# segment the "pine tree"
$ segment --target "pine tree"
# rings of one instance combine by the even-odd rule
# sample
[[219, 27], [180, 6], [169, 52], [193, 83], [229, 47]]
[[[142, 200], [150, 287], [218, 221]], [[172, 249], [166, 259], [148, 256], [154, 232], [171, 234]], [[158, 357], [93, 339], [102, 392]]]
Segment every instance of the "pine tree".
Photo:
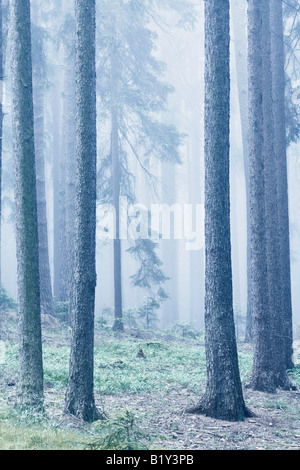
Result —
[[246, 9], [246, 0], [233, 0], [231, 8], [234, 33], [234, 40], [237, 82], [241, 121], [241, 126], [243, 150], [244, 171], [245, 175], [246, 197], [247, 225], [247, 312], [246, 327], [245, 342], [252, 342], [252, 323], [251, 300], [251, 261], [250, 238], [250, 215], [249, 192], [249, 159], [248, 136], [248, 91], [247, 68], [247, 32]]
[[285, 59], [283, 27], [283, 18], [282, 3], [275, 0], [271, 0], [271, 27], [272, 33], [271, 37], [272, 57], [273, 102], [274, 126], [274, 144], [276, 161], [278, 201], [278, 220], [280, 247], [279, 252], [279, 263], [280, 269], [279, 276], [281, 288], [281, 304], [283, 335], [284, 339], [282, 347], [285, 352], [285, 364], [287, 369], [291, 369], [294, 365], [292, 360], [293, 346], [292, 302], [291, 297], [291, 278], [290, 255], [290, 240], [289, 215], [287, 165], [287, 146], [285, 94], [286, 90]]
[[207, 385], [205, 394], [196, 407], [187, 411], [230, 421], [241, 421], [251, 414], [245, 406], [239, 372], [233, 310], [231, 252], [230, 227], [229, 152], [230, 76], [229, 45], [230, 41], [229, 22], [229, 0], [206, 0], [205, 5], [205, 157], [205, 238], [206, 242], [205, 295], [206, 356], [207, 362]]
[[18, 274], [18, 298], [19, 310], [20, 378], [19, 382], [20, 406], [27, 408], [41, 408], [43, 404], [43, 376], [42, 353], [39, 271], [38, 232], [36, 189], [33, 102], [31, 48], [31, 31], [30, 4], [29, 0], [12, 0], [11, 4], [12, 74], [13, 108], [13, 128], [15, 175], [16, 234]]
[[265, 391], [271, 393], [275, 391], [275, 380], [272, 365], [272, 338], [271, 333], [272, 319], [270, 313], [268, 290], [267, 261], [267, 254], [265, 192], [264, 138], [263, 115], [263, 15], [262, 1], [258, 0], [251, 0], [248, 4], [248, 64], [249, 86], [249, 153], [251, 218], [250, 219], [251, 241], [251, 286], [254, 358], [252, 377], [252, 387], [257, 390]]
[[74, 160], [76, 136], [76, 128], [74, 120], [74, 116], [76, 112], [75, 105], [75, 23], [73, 15], [73, 1], [67, 4], [69, 5], [64, 4], [64, 19], [60, 33], [63, 50], [64, 61], [63, 86], [64, 90], [63, 95], [63, 121], [62, 150], [65, 161], [65, 181], [63, 181], [65, 198], [65, 234], [66, 240], [65, 255], [65, 259], [67, 283], [67, 299], [69, 303], [69, 322], [71, 325], [71, 320], [74, 301], [73, 297], [74, 279], [74, 254], [75, 232], [74, 228], [76, 189], [75, 185], [76, 175], [76, 166]]
[[74, 294], [75, 301], [72, 322], [71, 355], [69, 376], [65, 407], [66, 411], [85, 421], [92, 422], [102, 417], [95, 405], [94, 394], [94, 318], [96, 275], [96, 258], [95, 254], [96, 236], [96, 99], [95, 42], [96, 23], [95, 18], [95, 0], [76, 0], [75, 7], [76, 29], [76, 161], [77, 165], [76, 196], [76, 222], [75, 255]]
[[45, 100], [44, 95], [46, 78], [45, 73], [46, 63], [44, 53], [44, 40], [45, 32], [40, 25], [41, 17], [41, 13], [38, 5], [35, 5], [35, 24], [32, 25], [32, 34], [33, 82], [34, 111], [35, 133], [36, 174], [37, 178], [37, 199], [38, 221], [39, 249], [40, 283], [40, 289], [42, 313], [54, 315], [49, 255], [48, 242], [48, 233], [47, 210], [45, 172], [45, 157], [44, 153], [45, 141], [45, 122], [44, 114]]
[[275, 139], [274, 126], [271, 51], [270, 0], [263, 0], [263, 14], [262, 18], [263, 32], [263, 111], [264, 143], [264, 165], [265, 187], [266, 231], [266, 245], [268, 288], [269, 307], [271, 317], [272, 339], [272, 349], [273, 353], [272, 364], [274, 370], [275, 384], [278, 387], [290, 390], [292, 386], [286, 372], [286, 364], [285, 355], [281, 353], [284, 349], [284, 342], [282, 338], [283, 325], [282, 290], [280, 271], [280, 246], [279, 219], [278, 207], [280, 203], [278, 196], [278, 178], [281, 177], [277, 172], [277, 165], [274, 144]]

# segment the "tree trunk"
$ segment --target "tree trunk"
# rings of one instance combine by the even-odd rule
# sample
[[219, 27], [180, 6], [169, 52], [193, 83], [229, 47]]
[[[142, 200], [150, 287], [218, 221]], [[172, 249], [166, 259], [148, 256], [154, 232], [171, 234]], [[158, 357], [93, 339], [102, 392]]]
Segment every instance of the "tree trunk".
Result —
[[43, 404], [43, 376], [40, 301], [39, 273], [38, 232], [36, 190], [33, 102], [31, 48], [31, 35], [30, 4], [29, 0], [12, 0], [11, 5], [12, 57], [13, 122], [15, 174], [16, 235], [18, 275], [19, 331], [20, 355], [19, 354], [20, 366], [19, 395], [20, 406], [26, 408], [41, 408]]
[[112, 166], [113, 201], [116, 217], [116, 232], [114, 242], [114, 300], [115, 320], [113, 328], [114, 331], [124, 331], [122, 297], [122, 260], [120, 233], [120, 202], [121, 180], [121, 171], [119, 157], [119, 126], [118, 122], [119, 118], [118, 107], [118, 69], [116, 45], [113, 52], [111, 62], [111, 72], [112, 94], [111, 98], [112, 102], [111, 111], [111, 123], [112, 127], [111, 132], [111, 144]]
[[60, 142], [61, 138], [60, 131], [60, 107], [53, 95], [52, 104], [52, 130], [53, 138], [52, 142], [53, 158], [53, 294], [55, 303], [65, 300], [61, 294], [61, 281], [60, 277], [61, 271], [61, 261], [62, 263], [60, 248], [60, 220], [61, 216], [60, 193], [61, 189], [60, 184], [60, 161], [61, 155]]
[[230, 227], [229, 151], [230, 78], [229, 55], [229, 1], [205, 0], [205, 28], [206, 32], [205, 49], [206, 64], [205, 72], [205, 214], [206, 265], [205, 270], [205, 320], [206, 330], [207, 384], [206, 393], [197, 406], [190, 411], [204, 414], [213, 418], [231, 421], [241, 421], [251, 414], [245, 406], [239, 372], [233, 310], [232, 278]]
[[66, 411], [87, 422], [91, 422], [102, 417], [95, 405], [94, 394], [94, 318], [96, 275], [96, 170], [96, 81], [95, 58], [95, 34], [96, 30], [95, 17], [95, 0], [76, 0], [76, 148], [77, 175], [76, 188], [76, 233], [75, 256], [74, 295], [74, 315], [72, 321], [72, 331], [70, 368], [65, 407]]
[[[66, 195], [65, 199], [66, 203], [66, 236], [67, 276], [69, 308], [69, 324], [71, 324], [72, 315], [74, 304], [73, 292], [74, 282], [74, 254], [75, 232], [74, 228], [76, 189], [75, 185], [76, 175], [76, 165], [74, 159], [75, 152], [76, 130], [74, 120], [74, 116], [76, 112], [75, 105], [75, 48], [66, 45], [64, 53], [64, 61], [65, 65], [64, 78], [64, 98], [63, 121], [63, 153], [65, 154], [66, 166]], [[68, 43], [72, 45], [75, 40], [75, 27], [74, 32], [70, 33], [70, 37], [68, 39]]]
[[238, 96], [239, 100], [241, 124], [243, 149], [244, 171], [245, 175], [246, 195], [247, 225], [247, 308], [246, 327], [245, 342], [252, 342], [252, 324], [251, 301], [251, 261], [250, 238], [250, 215], [249, 192], [249, 157], [248, 134], [248, 94], [247, 71], [247, 27], [245, 18], [246, 10], [246, 4], [244, 0], [233, 0], [231, 9], [232, 13], [232, 20], [234, 31], [234, 41], [237, 76]]
[[[53, 178], [53, 295], [55, 303], [60, 302], [64, 302], [68, 300], [67, 292], [66, 253], [66, 231], [65, 208], [66, 179], [62, 174], [62, 168], [65, 172], [65, 156], [62, 150], [62, 134], [61, 130], [62, 124], [62, 110], [61, 101], [57, 99], [57, 93], [62, 95], [62, 90], [61, 77], [58, 75], [53, 77], [55, 93], [52, 97], [51, 109], [52, 111], [52, 132]], [[55, 22], [63, 13], [62, 2], [58, 1], [53, 17]], [[55, 44], [53, 44], [52, 54], [58, 55], [59, 59], [63, 63], [63, 58], [61, 53], [61, 49]]]
[[3, 72], [3, 32], [2, 9], [2, 0], [0, 0], [0, 288], [2, 283], [1, 254], [2, 242], [1, 243], [2, 237], [2, 179], [2, 148], [3, 126], [3, 104], [2, 106], [3, 98], [3, 79], [4, 81]]
[[289, 221], [288, 183], [287, 166], [287, 152], [285, 112], [285, 57], [283, 33], [283, 22], [282, 3], [277, 0], [271, 0], [271, 32], [272, 59], [273, 93], [274, 133], [275, 137], [274, 142], [276, 159], [277, 177], [278, 207], [278, 221], [280, 245], [280, 256], [279, 260], [280, 272], [281, 296], [281, 306], [283, 318], [283, 327], [282, 331], [283, 341], [283, 347], [287, 369], [292, 369], [294, 366], [292, 357], [293, 351], [293, 335], [292, 312], [291, 283]]
[[[41, 305], [42, 313], [53, 315], [54, 311], [53, 306], [52, 290], [50, 268], [48, 242], [47, 205], [46, 199], [45, 178], [44, 143], [44, 100], [43, 59], [43, 39], [37, 26], [34, 31], [33, 44], [33, 85], [34, 107], [35, 143], [36, 167], [37, 189], [38, 232], [39, 238], [39, 258], [40, 280], [40, 285]], [[38, 18], [41, 16], [38, 14]]]
[[269, 297], [269, 306], [271, 318], [272, 338], [272, 350], [273, 354], [272, 363], [276, 386], [288, 390], [292, 388], [291, 383], [287, 375], [285, 357], [282, 353], [284, 344], [282, 340], [283, 323], [282, 318], [280, 266], [278, 262], [280, 258], [280, 252], [278, 222], [278, 202], [276, 161], [274, 147], [274, 141], [275, 137], [274, 132], [273, 106], [272, 83], [271, 52], [270, 4], [270, 0], [263, 0], [263, 22], [262, 20], [263, 30], [263, 109], [264, 143], [265, 181], [266, 234], [266, 247]]
[[271, 393], [275, 392], [275, 383], [272, 364], [271, 319], [269, 307], [266, 244], [266, 212], [265, 208], [264, 153], [263, 110], [263, 64], [262, 49], [263, 45], [262, 22], [262, 0], [248, 0], [248, 45], [249, 103], [249, 159], [250, 181], [250, 201], [251, 209], [250, 213], [251, 247], [251, 286], [254, 356], [252, 379], [251, 385], [254, 389]]

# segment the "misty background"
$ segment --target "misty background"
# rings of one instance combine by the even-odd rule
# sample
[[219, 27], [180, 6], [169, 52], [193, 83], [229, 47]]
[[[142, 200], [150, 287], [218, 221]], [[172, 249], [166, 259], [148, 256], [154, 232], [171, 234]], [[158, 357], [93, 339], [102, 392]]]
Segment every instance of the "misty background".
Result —
[[[159, 10], [160, 20], [158, 25], [154, 18], [150, 28], [157, 34], [155, 56], [166, 65], [162, 79], [174, 88], [169, 97], [167, 109], [160, 118], [165, 122], [175, 125], [180, 133], [185, 134], [180, 150], [181, 164], [173, 164], [149, 160], [149, 167], [158, 180], [153, 187], [139, 166], [133, 162], [137, 202], [149, 206], [156, 203], [179, 204], [204, 204], [204, 124], [203, 119], [204, 101], [204, 9], [202, 1], [194, 1], [197, 18], [184, 25], [178, 25], [180, 16], [177, 12], [164, 9]], [[243, 145], [242, 120], [248, 110], [242, 109], [238, 92], [247, 93], [247, 73], [246, 40], [246, 16], [242, 14], [246, 2], [239, 0], [231, 3], [240, 5], [232, 16], [231, 42], [231, 220], [234, 299], [235, 314], [245, 320], [247, 304], [247, 240], [246, 197]], [[54, 277], [54, 218], [53, 213], [55, 189], [53, 168], [60, 160], [62, 152], [63, 80], [66, 63], [61, 45], [57, 43], [57, 32], [53, 28], [52, 12], [61, 6], [59, 0], [44, 2], [34, 0], [31, 7], [40, 9], [40, 27], [47, 29], [44, 41], [45, 69], [45, 156], [46, 190], [50, 262], [52, 285]], [[197, 323], [200, 327], [204, 327], [204, 249], [187, 252], [184, 240], [161, 240], [159, 244], [159, 255], [162, 261], [164, 274], [169, 278], [164, 287], [169, 297], [162, 305], [159, 314], [162, 326], [168, 326], [176, 321]], [[11, 101], [9, 60], [6, 60], [4, 94], [3, 203], [1, 261], [2, 284], [12, 297], [17, 298], [17, 273], [14, 225], [12, 139], [11, 118]], [[292, 293], [295, 334], [300, 336], [300, 141], [296, 139], [288, 147], [289, 199], [290, 205]], [[97, 239], [97, 263], [96, 316], [101, 315], [104, 308], [113, 308], [113, 242]], [[143, 289], [132, 286], [130, 278], [137, 269], [137, 263], [127, 251], [130, 242], [122, 242], [122, 272], [124, 309], [141, 305], [145, 296]], [[287, 50], [287, 55], [291, 54], [290, 64], [287, 69], [291, 82], [288, 98], [299, 112], [299, 100], [296, 91], [300, 86], [299, 51], [290, 52], [291, 45]], [[98, 164], [100, 165], [107, 132], [101, 122], [101, 102], [98, 98]], [[286, 6], [286, 33], [288, 38], [293, 24], [294, 13], [292, 7]], [[65, 16], [72, 3], [68, 1], [68, 6], [62, 6]]]

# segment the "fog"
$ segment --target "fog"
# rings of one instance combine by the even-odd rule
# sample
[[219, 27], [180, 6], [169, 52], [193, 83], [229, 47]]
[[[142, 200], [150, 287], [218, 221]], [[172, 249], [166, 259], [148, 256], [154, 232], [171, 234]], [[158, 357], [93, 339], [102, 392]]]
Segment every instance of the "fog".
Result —
[[[204, 16], [203, 1], [192, 1], [192, 20], [188, 21], [188, 5], [183, 12], [166, 7], [157, 7], [152, 19], [147, 26], [155, 35], [153, 57], [164, 64], [158, 78], [172, 88], [162, 109], [150, 111], [157, 120], [169, 126], [175, 126], [178, 133], [182, 134], [178, 150], [181, 162], [167, 162], [151, 152], [151, 144], [147, 152], [141, 150], [142, 165], [123, 138], [122, 144], [127, 153], [126, 170], [130, 175], [135, 194], [134, 200], [128, 199], [128, 204], [139, 204], [150, 210], [152, 205], [159, 204], [175, 205], [183, 210], [186, 205], [191, 206], [192, 220], [183, 222], [188, 231], [202, 232], [199, 240], [204, 239], [204, 222], [202, 217], [196, 218], [197, 206], [200, 212], [204, 202]], [[43, 79], [44, 103], [44, 146], [49, 255], [54, 301], [63, 301], [55, 291], [55, 250], [59, 250], [55, 240], [55, 201], [61, 194], [66, 162], [64, 139], [67, 131], [64, 115], [66, 103], [66, 76], [71, 66], [71, 60], [66, 59], [65, 44], [59, 38], [67, 35], [65, 18], [72, 17], [72, 2], [65, 3], [58, 0], [43, 2], [32, 0], [33, 23], [48, 33], [44, 35], [44, 65], [45, 75]], [[243, 46], [246, 40], [246, 15], [237, 16], [246, 11], [246, 5], [240, 5], [232, 17], [231, 44], [231, 224], [234, 302], [235, 313], [243, 330], [247, 309], [247, 220], [244, 158], [243, 121], [247, 118], [243, 104], [239, 98], [239, 86], [247, 96], [247, 57]], [[170, 217], [171, 239], [157, 240], [157, 254], [162, 262], [161, 270], [168, 279], [163, 282], [163, 288], [168, 296], [161, 304], [159, 310], [160, 326], [167, 327], [176, 322], [193, 323], [204, 328], [204, 244], [190, 246], [184, 234], [181, 239], [174, 239], [175, 218]], [[2, 200], [1, 283], [12, 297], [17, 298], [17, 272], [14, 222], [12, 132], [9, 46], [7, 47], [4, 86], [3, 184]], [[300, 329], [300, 140], [296, 135], [288, 148], [288, 172], [290, 215], [292, 294], [295, 333]], [[113, 256], [114, 240], [109, 236], [103, 237], [103, 222], [99, 216], [97, 228], [97, 267], [96, 316], [101, 316], [104, 309], [114, 309], [114, 271]], [[294, 7], [286, 5], [286, 40], [291, 42], [286, 46], [287, 60], [286, 71], [290, 81], [287, 98], [299, 127], [299, 88], [300, 84], [299, 53], [291, 32], [295, 16]], [[121, 240], [122, 264], [122, 288], [123, 310], [140, 307], [149, 293], [146, 288], [132, 285], [132, 277], [140, 268], [139, 261], [128, 250], [132, 245], [132, 240]], [[106, 84], [101, 73], [105, 48], [99, 48], [97, 78], [99, 88], [97, 100], [98, 171], [109, 151], [110, 139], [110, 121], [105, 114], [105, 94], [102, 89]], [[99, 19], [107, 14], [108, 3], [100, 0], [97, 4]], [[126, 37], [126, 18], [119, 17], [118, 27]], [[143, 37], [135, 37], [136, 44], [142, 46]], [[102, 32], [98, 30], [98, 45], [103, 39]], [[103, 195], [98, 200], [99, 205], [104, 204]], [[246, 3], [239, 0], [231, 5]], [[72, 123], [76, 116], [68, 116]], [[135, 118], [130, 118], [132, 127]]]

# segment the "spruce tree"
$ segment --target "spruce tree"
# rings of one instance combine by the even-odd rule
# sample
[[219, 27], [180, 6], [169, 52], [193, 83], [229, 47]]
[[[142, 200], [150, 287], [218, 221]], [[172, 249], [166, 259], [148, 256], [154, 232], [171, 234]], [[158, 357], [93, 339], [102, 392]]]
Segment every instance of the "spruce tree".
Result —
[[13, 112], [13, 134], [15, 173], [15, 198], [18, 287], [19, 329], [19, 343], [20, 347], [19, 360], [20, 365], [19, 394], [20, 406], [26, 408], [41, 408], [43, 404], [43, 375], [42, 352], [40, 297], [39, 274], [38, 229], [36, 191], [33, 100], [31, 46], [31, 28], [30, 5], [29, 0], [11, 0], [11, 37]]
[[66, 396], [65, 411], [85, 421], [92, 422], [102, 417], [96, 407], [94, 397], [94, 319], [96, 276], [96, 257], [95, 253], [96, 241], [96, 158], [97, 154], [96, 141], [96, 72], [95, 53], [96, 11], [95, 0], [76, 0], [75, 7], [76, 29], [76, 172], [76, 202], [74, 282], [74, 309], [72, 317], [72, 324], [71, 353], [68, 386]]
[[230, 31], [229, 0], [206, 0], [205, 5], [205, 236], [206, 250], [205, 273], [205, 314], [207, 381], [206, 392], [198, 404], [187, 411], [229, 421], [241, 421], [252, 413], [245, 407], [239, 370], [233, 310], [230, 222], [229, 152], [230, 94], [230, 66], [229, 55]]

